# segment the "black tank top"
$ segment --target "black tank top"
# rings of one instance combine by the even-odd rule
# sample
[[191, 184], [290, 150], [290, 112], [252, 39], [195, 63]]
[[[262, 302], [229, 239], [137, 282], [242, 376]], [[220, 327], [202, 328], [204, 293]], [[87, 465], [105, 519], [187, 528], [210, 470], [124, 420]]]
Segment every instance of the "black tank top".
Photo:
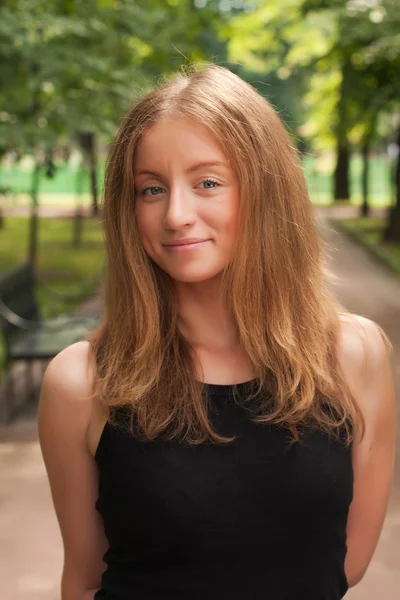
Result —
[[126, 429], [105, 424], [95, 456], [100, 472], [99, 496], [96, 506], [102, 517], [109, 546], [104, 558], [108, 567], [102, 577], [102, 588], [95, 595], [95, 599], [127, 600], [339, 600], [347, 591], [344, 563], [346, 551], [346, 523], [353, 490], [351, 448], [316, 428], [304, 427], [301, 443], [290, 444], [287, 430], [279, 426], [255, 424], [244, 403], [249, 388], [247, 383], [237, 385], [240, 398], [236, 401], [232, 395], [233, 385], [206, 385], [211, 401], [210, 419], [216, 430], [225, 435], [238, 437], [229, 445], [203, 444], [193, 447], [183, 443], [162, 441], [144, 443], [137, 440]]

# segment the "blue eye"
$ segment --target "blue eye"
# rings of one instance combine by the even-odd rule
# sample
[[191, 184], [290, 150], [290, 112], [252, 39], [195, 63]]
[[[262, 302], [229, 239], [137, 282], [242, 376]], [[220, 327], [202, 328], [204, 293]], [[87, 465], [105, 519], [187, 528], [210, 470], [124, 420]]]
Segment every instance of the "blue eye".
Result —
[[213, 189], [219, 185], [218, 182], [210, 179], [207, 179], [203, 181], [201, 183], [204, 187], [204, 189]]
[[152, 186], [142, 190], [142, 195], [153, 195], [151, 196], [157, 195], [163, 192], [164, 191], [163, 188], [156, 186]]

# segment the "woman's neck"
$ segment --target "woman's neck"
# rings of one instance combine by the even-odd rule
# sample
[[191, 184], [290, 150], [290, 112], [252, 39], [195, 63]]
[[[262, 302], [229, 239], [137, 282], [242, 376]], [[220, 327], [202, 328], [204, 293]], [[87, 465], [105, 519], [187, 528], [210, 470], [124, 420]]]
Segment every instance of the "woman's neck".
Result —
[[180, 329], [183, 335], [192, 346], [198, 348], [203, 348], [217, 352], [231, 349], [239, 345], [237, 328], [233, 318], [230, 314], [225, 302], [220, 296], [218, 283], [213, 280], [194, 284], [181, 283], [177, 284]]

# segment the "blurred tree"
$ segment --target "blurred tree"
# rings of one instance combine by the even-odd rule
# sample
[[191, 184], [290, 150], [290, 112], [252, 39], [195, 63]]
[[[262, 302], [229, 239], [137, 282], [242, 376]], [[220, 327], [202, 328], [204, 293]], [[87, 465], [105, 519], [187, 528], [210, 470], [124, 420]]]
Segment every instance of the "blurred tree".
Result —
[[[35, 160], [31, 185], [31, 214], [29, 248], [29, 259], [33, 264], [36, 258], [38, 217], [38, 194], [41, 171], [48, 160], [48, 154], [61, 132], [56, 121], [48, 127], [48, 121], [43, 114], [47, 104], [42, 84], [43, 65], [46, 59], [41, 53], [46, 36], [45, 10], [49, 6], [37, 6], [37, 2], [22, 2], [22, 0], [11, 0], [1, 5], [0, 22], [0, 118], [0, 146], [7, 151], [14, 150], [21, 156], [25, 153], [32, 153]], [[35, 17], [39, 17], [36, 23]]]
[[397, 157], [397, 164], [395, 170], [395, 176], [396, 198], [394, 207], [390, 208], [388, 222], [384, 234], [384, 240], [388, 242], [400, 242], [400, 151], [400, 126], [397, 133], [397, 146], [398, 150]]
[[380, 54], [381, 61], [371, 60], [371, 50], [385, 40], [392, 40], [399, 30], [399, 3], [395, 0], [336, 0], [329, 2], [321, 0], [306, 0], [303, 4], [303, 12], [305, 16], [329, 17], [334, 25], [330, 39], [330, 51], [316, 65], [324, 74], [322, 85], [323, 92], [330, 87], [329, 79], [338, 68], [340, 75], [337, 79], [337, 94], [336, 107], [332, 114], [336, 122], [334, 129], [336, 139], [337, 161], [334, 178], [334, 199], [349, 199], [349, 158], [351, 145], [359, 145], [363, 156], [363, 170], [362, 179], [363, 199], [362, 210], [363, 214], [368, 214], [368, 155], [374, 139], [377, 116], [380, 111], [387, 109], [389, 94], [387, 89], [392, 87], [398, 68], [398, 57], [393, 53]]
[[[232, 60], [239, 60], [253, 70], [281, 73], [287, 78], [299, 74], [303, 81], [307, 81], [308, 90], [304, 97], [304, 103], [308, 110], [307, 122], [300, 129], [313, 138], [318, 147], [336, 146], [337, 160], [334, 177], [334, 198], [346, 200], [349, 196], [348, 166], [351, 145], [356, 141], [366, 157], [374, 136], [376, 116], [381, 110], [388, 110], [388, 103], [395, 102], [398, 97], [398, 52], [400, 23], [399, 18], [400, 3], [396, 0], [299, 0], [295, 3], [291, 0], [261, 0], [252, 3], [252, 10], [237, 16], [229, 25], [229, 55]], [[364, 171], [364, 210], [367, 210], [367, 175]], [[368, 168], [364, 159], [364, 169]]]
[[151, 49], [142, 62], [143, 73], [152, 80], [175, 71], [183, 65], [210, 60], [220, 63], [226, 61], [227, 57], [226, 43], [220, 34], [222, 28], [229, 20], [234, 9], [219, 0], [152, 0], [143, 2], [146, 11], [153, 15], [158, 14], [158, 23], [155, 27], [154, 35], [150, 37], [149, 43]]
[[[374, 85], [374, 92], [371, 96], [370, 105], [374, 114], [384, 110], [398, 116], [393, 121], [399, 123], [400, 113], [400, 3], [396, 0], [383, 0], [376, 2], [374, 7], [369, 13], [369, 18], [365, 24], [370, 30], [374, 29], [375, 37], [360, 50], [360, 62], [365, 65], [369, 81]], [[384, 240], [400, 242], [400, 153], [397, 152], [397, 165], [395, 169], [395, 182], [396, 194], [395, 203], [388, 213], [388, 222], [384, 234]], [[392, 132], [391, 138], [397, 145], [398, 151], [400, 147], [400, 125], [397, 130]]]

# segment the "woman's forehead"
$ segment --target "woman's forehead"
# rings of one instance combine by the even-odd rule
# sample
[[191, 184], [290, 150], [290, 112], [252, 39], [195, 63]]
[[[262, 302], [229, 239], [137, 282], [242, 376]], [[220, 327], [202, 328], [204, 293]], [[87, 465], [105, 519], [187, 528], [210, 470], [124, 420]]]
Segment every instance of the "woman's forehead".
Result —
[[194, 166], [203, 163], [214, 163], [214, 167], [229, 167], [229, 161], [216, 137], [209, 128], [193, 120], [179, 118], [164, 120], [152, 126], [139, 142], [135, 155], [135, 171], [139, 172], [146, 169], [148, 163], [159, 163], [166, 166], [177, 161], [184, 166], [185, 170], [194, 170]]

